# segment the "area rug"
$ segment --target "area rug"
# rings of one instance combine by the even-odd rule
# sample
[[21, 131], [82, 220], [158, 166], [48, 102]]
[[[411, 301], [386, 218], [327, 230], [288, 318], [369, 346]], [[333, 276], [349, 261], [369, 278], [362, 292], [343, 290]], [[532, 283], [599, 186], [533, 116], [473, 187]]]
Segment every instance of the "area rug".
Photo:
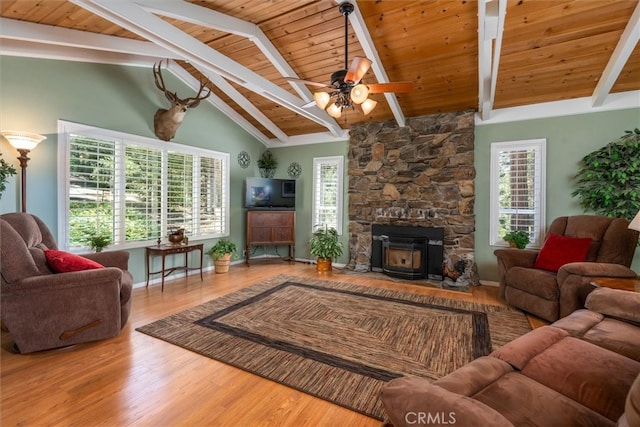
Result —
[[382, 386], [389, 380], [405, 375], [418, 375], [434, 381], [476, 358], [487, 354], [531, 329], [524, 314], [512, 308], [480, 304], [355, 285], [346, 283], [281, 275], [141, 327], [136, 330], [152, 336], [378, 419], [383, 419], [384, 413], [379, 397]]

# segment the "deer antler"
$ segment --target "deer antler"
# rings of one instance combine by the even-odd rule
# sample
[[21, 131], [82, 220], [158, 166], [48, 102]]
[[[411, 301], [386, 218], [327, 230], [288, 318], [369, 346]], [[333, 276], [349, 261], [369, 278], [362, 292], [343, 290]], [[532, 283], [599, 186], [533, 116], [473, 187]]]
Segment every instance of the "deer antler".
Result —
[[[196, 96], [194, 97], [184, 99], [183, 102], [186, 103], [188, 108], [193, 108], [198, 106], [201, 100], [203, 100], [210, 96], [211, 91], [206, 85], [210, 80], [204, 80], [200, 79], [200, 87], [198, 92]], [[207, 87], [207, 92], [205, 95], [201, 96], [202, 91]]]
[[[176, 92], [170, 92], [166, 89], [164, 81], [161, 72], [162, 59], [161, 61], [153, 66], [153, 70], [154, 80], [156, 85], [165, 95], [169, 101], [173, 103], [178, 99]], [[168, 59], [167, 62], [168, 64]]]

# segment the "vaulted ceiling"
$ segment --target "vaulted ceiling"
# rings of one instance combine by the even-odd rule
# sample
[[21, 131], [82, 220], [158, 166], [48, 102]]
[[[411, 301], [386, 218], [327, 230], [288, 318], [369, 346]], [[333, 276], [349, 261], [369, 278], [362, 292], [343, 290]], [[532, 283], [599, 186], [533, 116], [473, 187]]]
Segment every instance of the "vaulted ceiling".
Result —
[[[149, 66], [164, 58], [172, 59], [167, 69], [196, 90], [200, 79], [206, 75], [213, 94], [207, 99], [263, 143], [276, 146], [346, 139], [348, 126], [365, 121], [395, 120], [401, 127], [408, 117], [472, 109], [478, 111], [478, 120], [490, 122], [500, 112], [527, 105], [546, 109], [560, 101], [574, 100], [563, 108], [597, 109], [609, 105], [640, 106], [640, 4], [638, 0], [514, 0], [352, 1], [356, 9], [348, 18], [347, 32], [349, 63], [354, 56], [365, 56], [374, 62], [362, 80], [366, 84], [412, 80], [415, 89], [410, 93], [369, 95], [379, 103], [367, 117], [360, 110], [348, 111], [336, 120], [311, 103], [314, 87], [285, 80], [288, 76], [330, 84], [330, 74], [345, 67], [345, 17], [339, 12], [339, 1], [327, 0], [68, 0], [1, 0], [0, 39], [2, 54]], [[177, 94], [183, 98], [194, 94]]]

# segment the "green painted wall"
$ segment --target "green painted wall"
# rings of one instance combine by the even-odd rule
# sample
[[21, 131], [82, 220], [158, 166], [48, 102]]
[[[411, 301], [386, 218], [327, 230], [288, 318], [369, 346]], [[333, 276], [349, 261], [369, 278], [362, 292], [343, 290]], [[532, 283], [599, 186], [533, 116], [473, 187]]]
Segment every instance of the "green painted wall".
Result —
[[[492, 251], [497, 248], [489, 246], [489, 225], [490, 143], [495, 142], [547, 138], [546, 187], [546, 221], [548, 226], [555, 217], [585, 213], [576, 198], [571, 197], [571, 192], [575, 189], [573, 178], [577, 171], [581, 160], [585, 155], [600, 148], [623, 135], [625, 130], [640, 127], [640, 109], [628, 109], [617, 111], [612, 111], [490, 125], [477, 126], [475, 132], [476, 199], [475, 205], [476, 215], [476, 230], [475, 243], [476, 259], [481, 279], [498, 281], [496, 261]], [[636, 272], [640, 272], [640, 247], [636, 252], [632, 267]]]
[[[22, 130], [45, 134], [48, 138], [31, 153], [28, 171], [28, 210], [42, 218], [55, 234], [57, 230], [57, 120], [61, 119], [153, 138], [152, 119], [157, 108], [166, 107], [168, 102], [155, 87], [150, 70], [144, 68], [0, 56], [0, 130]], [[570, 197], [572, 189], [571, 179], [582, 157], [621, 135], [626, 130], [640, 125], [640, 109], [634, 109], [501, 124], [477, 126], [475, 156], [476, 176], [476, 256], [482, 280], [498, 280], [493, 249], [488, 243], [490, 142], [547, 137], [547, 223], [557, 216], [582, 213], [576, 200]], [[266, 147], [207, 102], [188, 113], [173, 142], [181, 143], [230, 153], [231, 172], [231, 238], [241, 249], [244, 245], [245, 233], [243, 200], [244, 178], [259, 175], [256, 161]], [[297, 203], [296, 254], [297, 258], [309, 258], [308, 241], [311, 234], [312, 161], [314, 157], [345, 155], [345, 201], [348, 205], [346, 162], [348, 142], [271, 148], [279, 163], [276, 178], [287, 178], [287, 167], [293, 160], [301, 164], [303, 172], [297, 183]], [[0, 201], [0, 214], [19, 210], [19, 182], [13, 177]], [[131, 267], [136, 282], [144, 281], [144, 263], [143, 248], [131, 251]], [[192, 90], [166, 72], [167, 85], [183, 97], [190, 95]], [[4, 159], [18, 166], [16, 150], [2, 142], [0, 149]], [[252, 161], [247, 170], [238, 167], [237, 156], [242, 149], [250, 154]], [[342, 242], [348, 249], [348, 209], [345, 207]], [[640, 249], [631, 266], [640, 273]], [[337, 262], [349, 262], [346, 252]], [[205, 241], [206, 250], [213, 241]]]
[[[0, 56], [0, 129], [29, 131], [46, 135], [47, 139], [31, 152], [27, 171], [28, 211], [42, 218], [57, 238], [57, 120], [60, 119], [153, 138], [153, 116], [157, 108], [168, 108], [168, 101], [154, 84], [151, 70], [147, 68]], [[256, 159], [264, 149], [264, 145], [231, 121], [208, 102], [202, 102], [198, 108], [189, 111], [173, 142], [230, 153], [231, 181], [230, 206], [230, 236], [239, 248], [243, 247], [245, 234], [243, 199], [244, 177], [257, 175], [255, 160], [248, 169], [238, 167], [237, 156], [243, 149]], [[7, 189], [0, 200], [0, 213], [12, 212], [20, 209], [18, 176], [7, 183]], [[144, 280], [144, 249], [131, 249], [130, 268], [137, 283]], [[191, 96], [194, 91], [167, 72], [164, 76], [168, 88], [175, 90], [180, 97]], [[4, 141], [0, 146], [4, 159], [18, 168], [17, 151]], [[213, 244], [205, 240], [205, 250]]]
[[302, 172], [296, 183], [296, 258], [313, 259], [309, 252], [309, 240], [313, 231], [312, 216], [312, 202], [313, 192], [312, 188], [313, 170], [313, 158], [320, 157], [336, 156], [340, 155], [344, 156], [344, 201], [345, 207], [343, 211], [343, 233], [340, 239], [344, 246], [343, 255], [335, 262], [344, 264], [348, 263], [348, 243], [349, 239], [348, 230], [348, 197], [347, 193], [348, 181], [347, 172], [348, 164], [347, 159], [348, 141], [278, 148], [272, 148], [271, 151], [279, 162], [275, 178], [288, 178], [287, 169], [292, 162], [301, 164]]

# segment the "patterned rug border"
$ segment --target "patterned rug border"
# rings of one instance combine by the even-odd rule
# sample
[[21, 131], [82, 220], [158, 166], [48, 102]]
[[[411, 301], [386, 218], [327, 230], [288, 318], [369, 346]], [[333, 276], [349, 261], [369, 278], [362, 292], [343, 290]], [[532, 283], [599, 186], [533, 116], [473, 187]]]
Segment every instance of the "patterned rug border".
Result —
[[[477, 303], [387, 289], [375, 288], [338, 281], [317, 279], [286, 275], [280, 275], [174, 314], [135, 329], [140, 332], [287, 386], [377, 419], [382, 419], [384, 414], [377, 395], [386, 381], [306, 358], [282, 349], [270, 347], [197, 324], [212, 314], [259, 296], [265, 292], [290, 282], [348, 292], [352, 292], [383, 299], [396, 299], [407, 302], [445, 307], [454, 311], [486, 313], [491, 340], [490, 346], [495, 349], [529, 331], [530, 327], [523, 313], [510, 307]], [[306, 385], [304, 378], [296, 378], [296, 372], [315, 373], [314, 378], [331, 378], [335, 384], [345, 380], [351, 390], [343, 390], [338, 387], [323, 385], [321, 381]], [[274, 358], [281, 358], [279, 367], [270, 367], [268, 372], [262, 371]], [[255, 357], [257, 352], [263, 357]]]

